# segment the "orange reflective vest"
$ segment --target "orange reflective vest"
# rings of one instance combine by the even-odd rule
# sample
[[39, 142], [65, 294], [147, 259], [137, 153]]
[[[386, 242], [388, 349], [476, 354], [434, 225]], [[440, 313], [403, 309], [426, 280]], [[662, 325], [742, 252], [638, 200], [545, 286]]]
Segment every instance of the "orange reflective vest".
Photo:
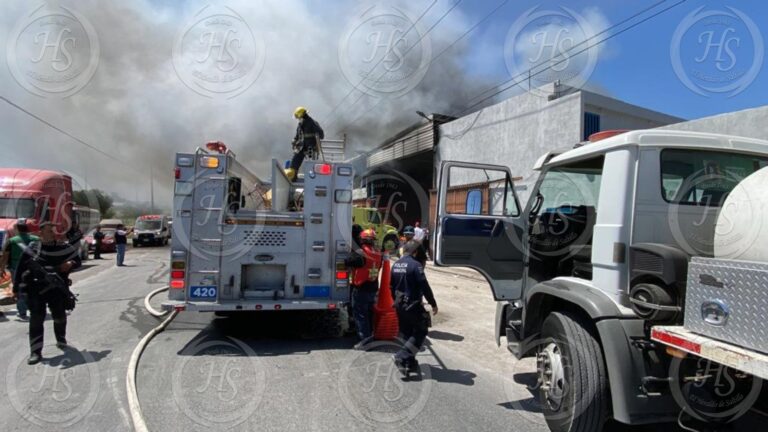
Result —
[[365, 261], [364, 266], [354, 269], [352, 273], [352, 285], [357, 286], [361, 286], [366, 283], [373, 282], [378, 282], [378, 278], [382, 263], [382, 255], [376, 251], [371, 245], [365, 244], [362, 247], [362, 255]]

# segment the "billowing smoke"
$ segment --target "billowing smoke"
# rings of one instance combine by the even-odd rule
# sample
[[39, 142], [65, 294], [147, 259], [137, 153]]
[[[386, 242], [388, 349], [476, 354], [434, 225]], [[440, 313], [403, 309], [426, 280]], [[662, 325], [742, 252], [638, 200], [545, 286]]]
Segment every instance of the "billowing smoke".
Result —
[[[75, 13], [91, 24], [99, 46], [98, 65], [88, 82], [68, 97], [51, 96], [51, 87], [29, 90], [30, 69], [50, 67], [52, 62], [33, 62], [38, 56], [58, 56], [58, 69], [67, 67], [64, 51], [54, 52], [57, 32], [42, 32], [63, 27], [28, 18], [37, 6], [25, 0], [5, 2], [0, 20], [0, 32], [7, 43], [0, 44], [0, 59], [9, 58], [7, 50], [13, 50], [14, 63], [0, 70], [0, 93], [14, 102], [111, 155], [107, 157], [46, 126], [5, 103], [1, 103], [3, 160], [0, 165], [62, 169], [75, 176], [79, 183], [117, 193], [131, 200], [148, 201], [150, 170], [156, 175], [156, 200], [159, 205], [169, 207], [173, 153], [192, 150], [210, 140], [222, 140], [232, 148], [244, 164], [266, 178], [269, 159], [290, 159], [290, 142], [295, 130], [292, 109], [303, 104], [325, 128], [328, 139], [347, 134], [350, 157], [419, 120], [414, 111], [452, 113], [488, 83], [468, 78], [465, 69], [466, 40], [459, 41], [435, 61], [431, 61], [472, 25], [458, 7], [450, 12], [421, 42], [415, 43], [455, 2], [439, 0], [410, 33], [403, 34], [433, 0], [368, 8], [355, 1], [318, 2], [309, 0], [231, 1], [219, 4], [196, 0], [181, 4], [171, 1], [104, 2], [95, 0], [63, 1], [45, 5], [39, 13], [67, 8], [58, 19], [67, 24], [67, 12]], [[74, 57], [89, 50], [76, 30], [57, 41]], [[206, 78], [197, 69], [206, 61], [220, 62], [220, 75]], [[230, 27], [230, 43], [209, 33]], [[71, 67], [79, 73], [87, 66], [87, 57]], [[255, 79], [247, 74], [259, 70]]]

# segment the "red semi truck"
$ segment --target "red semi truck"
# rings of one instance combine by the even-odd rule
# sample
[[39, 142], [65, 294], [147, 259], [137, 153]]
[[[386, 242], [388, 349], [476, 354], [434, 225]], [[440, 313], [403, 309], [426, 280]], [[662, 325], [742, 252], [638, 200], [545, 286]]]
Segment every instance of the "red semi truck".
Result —
[[31, 232], [37, 232], [39, 228], [39, 223], [46, 220], [54, 222], [56, 226], [55, 231], [58, 239], [65, 241], [67, 232], [75, 221], [79, 222], [81, 231], [85, 232], [100, 219], [98, 211], [82, 206], [75, 205], [72, 200], [72, 178], [64, 173], [46, 170], [14, 168], [0, 168], [0, 246], [4, 245], [5, 241], [15, 234], [15, 223], [20, 218], [26, 218]]

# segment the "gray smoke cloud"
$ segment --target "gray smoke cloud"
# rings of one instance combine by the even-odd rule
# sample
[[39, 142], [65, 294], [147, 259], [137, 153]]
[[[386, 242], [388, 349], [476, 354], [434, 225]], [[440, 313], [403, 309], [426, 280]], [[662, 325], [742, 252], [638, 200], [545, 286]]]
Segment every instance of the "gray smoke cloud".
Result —
[[[378, 22], [365, 15], [366, 6], [351, 0], [328, 2], [292, 0], [270, 1], [229, 1], [224, 3], [155, 1], [112, 2], [82, 0], [58, 2], [45, 7], [65, 6], [91, 23], [100, 47], [97, 70], [83, 88], [66, 98], [35, 95], [25, 89], [12, 73], [13, 65], [0, 69], [0, 92], [21, 106], [112, 155], [108, 158], [45, 126], [6, 104], [0, 104], [3, 131], [0, 141], [5, 156], [1, 165], [61, 169], [73, 175], [79, 183], [117, 193], [129, 199], [148, 200], [150, 168], [156, 176], [156, 202], [169, 208], [172, 185], [173, 153], [192, 150], [210, 140], [223, 140], [237, 153], [240, 161], [266, 179], [271, 158], [290, 159], [290, 142], [295, 130], [292, 109], [303, 104], [325, 128], [328, 139], [347, 133], [349, 154], [372, 147], [419, 120], [414, 111], [450, 113], [459, 109], [470, 97], [490, 84], [468, 77], [462, 62], [469, 48], [462, 40], [431, 64], [412, 89], [399, 93], [381, 95], [371, 91], [354, 90], [355, 76], [364, 77], [364, 70], [347, 71], [349, 63], [371, 67], [377, 62], [344, 59], [339, 46], [347, 46], [349, 52], [365, 55], [364, 48], [383, 56], [387, 35], [377, 33], [384, 25], [404, 26], [396, 11], [416, 19], [433, 1], [403, 2]], [[233, 98], [209, 97], [193, 90], [180, 77], [173, 58], [176, 39], [193, 23], [201, 13], [224, 10], [238, 14], [264, 49], [261, 72], [251, 86]], [[417, 75], [423, 55], [436, 56], [473, 25], [457, 7], [399, 65], [396, 55], [383, 60], [376, 71], [388, 79], [402, 65], [408, 74]], [[8, 59], [8, 50], [17, 43], [19, 23], [36, 7], [31, 1], [5, 1], [0, 19], [0, 60]], [[396, 47], [401, 53], [441, 17], [455, 2], [439, 0], [409, 37], [407, 43]], [[203, 42], [207, 22], [190, 31], [190, 44]], [[349, 97], [333, 112], [333, 108], [351, 91]], [[230, 48], [249, 49], [248, 42]]]

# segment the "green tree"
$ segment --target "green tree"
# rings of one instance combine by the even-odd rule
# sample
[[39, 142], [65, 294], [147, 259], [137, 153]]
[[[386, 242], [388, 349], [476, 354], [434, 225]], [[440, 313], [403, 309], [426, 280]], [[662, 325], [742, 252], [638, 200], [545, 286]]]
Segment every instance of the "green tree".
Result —
[[101, 214], [102, 219], [111, 218], [114, 216], [113, 199], [106, 193], [98, 189], [91, 189], [89, 190], [79, 190], [73, 192], [73, 200], [77, 205], [86, 206], [92, 208], [96, 208]]

